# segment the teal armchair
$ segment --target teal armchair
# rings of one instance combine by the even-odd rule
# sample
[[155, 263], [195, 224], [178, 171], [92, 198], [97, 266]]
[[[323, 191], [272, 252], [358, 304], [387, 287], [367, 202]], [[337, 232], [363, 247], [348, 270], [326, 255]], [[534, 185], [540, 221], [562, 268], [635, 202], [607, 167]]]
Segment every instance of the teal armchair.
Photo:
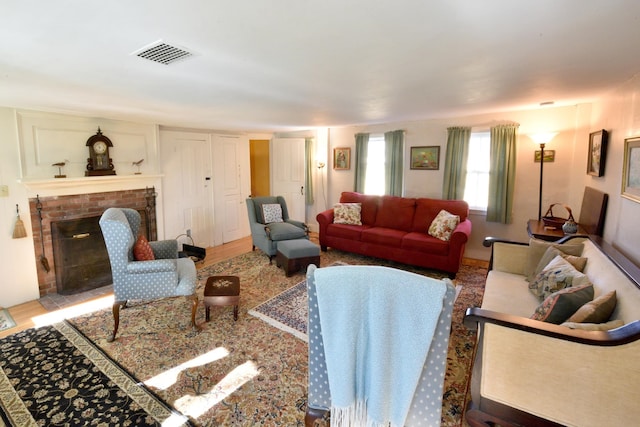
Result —
[[[247, 198], [246, 202], [252, 239], [252, 251], [257, 247], [263, 251], [269, 258], [270, 264], [277, 251], [277, 243], [284, 240], [307, 239], [309, 230], [306, 224], [300, 221], [290, 219], [285, 199], [281, 196], [268, 196], [266, 197]], [[265, 221], [265, 210], [269, 208], [269, 205], [279, 205], [279, 209], [277, 213], [281, 214], [278, 221], [269, 221], [274, 218], [267, 217]]]

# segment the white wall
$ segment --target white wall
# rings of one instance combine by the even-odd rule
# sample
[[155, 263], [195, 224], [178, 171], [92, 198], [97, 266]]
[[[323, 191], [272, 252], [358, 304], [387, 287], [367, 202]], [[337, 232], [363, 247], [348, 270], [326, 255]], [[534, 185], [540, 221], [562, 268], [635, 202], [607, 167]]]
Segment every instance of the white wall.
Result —
[[[539, 163], [534, 163], [534, 151], [540, 148], [526, 134], [553, 130], [560, 133], [545, 147], [556, 151], [555, 162], [544, 164], [543, 215], [551, 203], [561, 202], [570, 205], [576, 219], [579, 215], [584, 182], [580, 178], [586, 169], [586, 152], [579, 158], [575, 158], [574, 143], [588, 141], [590, 104], [566, 107], [544, 108], [526, 111], [495, 113], [457, 118], [417, 121], [366, 126], [331, 128], [328, 159], [335, 147], [352, 147], [351, 170], [338, 172], [328, 167], [329, 180], [328, 199], [329, 206], [338, 201], [342, 191], [352, 191], [354, 187], [354, 170], [355, 134], [359, 132], [382, 133], [398, 129], [405, 129], [405, 196], [441, 198], [447, 135], [447, 126], [471, 126], [475, 130], [488, 130], [490, 126], [500, 123], [515, 122], [520, 124], [519, 131], [513, 223], [508, 225], [486, 222], [483, 215], [470, 215], [473, 226], [471, 238], [464, 256], [480, 259], [489, 259], [489, 250], [481, 245], [485, 236], [498, 236], [523, 241], [527, 240], [526, 224], [529, 219], [537, 218], [539, 193]], [[411, 146], [440, 146], [440, 168], [434, 171], [410, 170], [408, 161]], [[566, 212], [558, 210], [553, 213], [566, 217]]]

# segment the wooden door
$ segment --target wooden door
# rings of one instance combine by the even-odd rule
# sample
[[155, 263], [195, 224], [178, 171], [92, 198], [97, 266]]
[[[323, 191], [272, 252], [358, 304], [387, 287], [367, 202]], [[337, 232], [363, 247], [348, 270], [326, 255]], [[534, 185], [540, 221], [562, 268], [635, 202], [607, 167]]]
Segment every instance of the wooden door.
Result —
[[272, 140], [271, 148], [272, 194], [275, 196], [280, 195], [285, 198], [290, 218], [301, 221], [306, 221], [305, 210], [305, 142], [304, 138], [277, 138]]

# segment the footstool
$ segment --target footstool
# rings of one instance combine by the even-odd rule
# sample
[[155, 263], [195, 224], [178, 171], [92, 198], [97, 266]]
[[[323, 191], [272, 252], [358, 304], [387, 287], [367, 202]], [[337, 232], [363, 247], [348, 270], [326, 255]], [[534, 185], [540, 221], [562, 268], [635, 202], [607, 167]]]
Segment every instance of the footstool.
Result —
[[238, 315], [238, 308], [240, 289], [240, 284], [238, 276], [212, 276], [207, 279], [204, 291], [204, 303], [205, 307], [206, 321], [210, 322], [210, 306], [234, 306], [233, 312], [234, 316], [234, 321], [237, 321]]
[[293, 240], [278, 241], [277, 245], [276, 262], [277, 267], [283, 267], [286, 276], [288, 277], [293, 273], [312, 264], [320, 267], [320, 248], [316, 245], [306, 239], [297, 239]]

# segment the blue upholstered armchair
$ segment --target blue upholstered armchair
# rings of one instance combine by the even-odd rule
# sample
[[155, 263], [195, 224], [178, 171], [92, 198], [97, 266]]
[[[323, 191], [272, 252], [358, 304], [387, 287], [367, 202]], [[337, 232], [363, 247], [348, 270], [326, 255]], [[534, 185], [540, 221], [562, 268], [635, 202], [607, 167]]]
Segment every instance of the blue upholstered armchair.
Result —
[[169, 297], [184, 296], [188, 297], [191, 302], [191, 321], [192, 327], [196, 328], [195, 319], [198, 302], [196, 292], [197, 278], [195, 264], [190, 258], [178, 258], [178, 244], [176, 240], [153, 241], [149, 243], [154, 255], [155, 259], [146, 261], [138, 261], [134, 259], [133, 248], [139, 233], [141, 221], [140, 215], [135, 209], [121, 208], [108, 208], [101, 217], [99, 222], [104, 238], [111, 266], [113, 280], [114, 296], [113, 312], [114, 320], [114, 330], [109, 342], [115, 339], [119, 324], [119, 316], [120, 308], [126, 306], [127, 300], [138, 299], [150, 300]]
[[[429, 426], [440, 426], [444, 381], [455, 291], [450, 279], [439, 280], [396, 269], [379, 266], [330, 266], [322, 269], [310, 264], [307, 271], [308, 305], [308, 370], [309, 374], [307, 411], [304, 422], [307, 427], [315, 426], [315, 420], [327, 417], [330, 411], [336, 410], [337, 419], [351, 419], [355, 416], [364, 425], [369, 425], [357, 417], [362, 415], [382, 425]], [[349, 414], [349, 398], [358, 403], [359, 395], [365, 407]], [[384, 419], [375, 419], [381, 411]]]
[[[269, 196], [265, 197], [248, 198], [246, 202], [252, 238], [252, 251], [257, 247], [268, 255], [270, 263], [277, 252], [277, 241], [290, 240], [303, 238], [308, 239], [308, 229], [307, 225], [300, 221], [290, 219], [285, 199], [281, 196]], [[271, 209], [274, 205], [278, 205], [275, 210]], [[265, 219], [265, 212], [267, 212], [267, 216]]]

